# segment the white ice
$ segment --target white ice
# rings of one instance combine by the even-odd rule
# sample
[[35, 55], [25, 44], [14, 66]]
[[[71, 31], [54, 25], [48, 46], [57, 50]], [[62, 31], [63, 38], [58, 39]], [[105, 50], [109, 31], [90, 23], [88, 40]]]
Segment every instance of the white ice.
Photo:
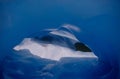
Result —
[[30, 52], [31, 53], [34, 55], [36, 55], [42, 58], [50, 59], [53, 60], [57, 60], [57, 61], [61, 59], [63, 57], [90, 57], [95, 58], [97, 57], [93, 54], [95, 53], [89, 52], [84, 52], [76, 51], [66, 47], [58, 46], [60, 45], [49, 44], [39, 43], [35, 41], [31, 40], [31, 38], [25, 38], [22, 42], [22, 43], [14, 47], [14, 50], [19, 51], [24, 49], [28, 49]]

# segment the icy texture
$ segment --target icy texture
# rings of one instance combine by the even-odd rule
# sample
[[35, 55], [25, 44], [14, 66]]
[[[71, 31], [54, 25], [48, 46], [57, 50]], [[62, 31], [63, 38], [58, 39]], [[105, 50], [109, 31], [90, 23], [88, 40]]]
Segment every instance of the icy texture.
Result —
[[[20, 45], [15, 46], [13, 52], [9, 55], [6, 58], [3, 62], [4, 62], [2, 66], [2, 75], [3, 79], [89, 79], [111, 79], [115, 78], [115, 76], [110, 74], [114, 74], [115, 71], [109, 63], [103, 61], [98, 59], [97, 56], [93, 55], [95, 54], [91, 52], [86, 52], [76, 51], [74, 48], [74, 43], [76, 42], [80, 42], [77, 40], [75, 40], [70, 37], [64, 35], [64, 36], [60, 34], [49, 34], [55, 30], [50, 30], [52, 31], [47, 32], [47, 36], [46, 34], [45, 37], [50, 35], [52, 38], [44, 39], [44, 41], [42, 37], [44, 37], [43, 35], [41, 36], [37, 36], [30, 38], [25, 39]], [[64, 30], [64, 31], [69, 33], [77, 39], [66, 27], [62, 27], [58, 29], [60, 30]], [[59, 36], [59, 39], [54, 39], [54, 38], [58, 38]], [[69, 45], [73, 45], [72, 47], [70, 46], [69, 48]], [[40, 34], [35, 34], [38, 35]], [[44, 32], [46, 32], [45, 30]], [[64, 41], [63, 39], [64, 37]]]
[[[0, 0], [0, 79], [34, 79], [46, 79], [50, 78], [54, 79], [120, 79], [120, 24], [120, 13], [119, 9], [120, 5], [120, 1], [118, 0]], [[83, 58], [79, 60], [79, 58], [72, 59], [64, 58], [57, 62], [52, 60], [47, 60], [43, 58], [37, 57], [37, 58], [32, 55], [27, 55], [31, 52], [27, 50], [15, 51], [13, 51], [13, 47], [14, 47], [19, 44], [25, 38], [30, 38], [35, 37], [33, 33], [40, 32], [40, 30], [45, 29], [49, 31], [51, 30], [55, 30], [57, 29], [46, 29], [48, 28], [56, 28], [60, 25], [65, 23], [72, 24], [79, 27], [80, 29], [80, 33], [75, 33], [76, 36], [82, 43], [87, 44], [98, 58], [98, 59], [87, 58]], [[47, 64], [49, 62], [50, 64], [50, 68], [48, 64], [45, 68], [46, 70], [48, 66], [49, 68], [47, 71], [49, 71], [49, 73], [44, 73], [44, 75], [50, 74], [48, 75], [50, 76], [43, 76], [41, 77], [37, 75], [35, 75], [37, 72], [35, 72]], [[74, 48], [70, 41], [66, 41], [69, 43], [64, 46], [62, 42], [60, 45], [61, 46], [67, 47], [74, 50]], [[40, 35], [44, 36], [44, 33], [40, 33], [40, 34], [35, 36], [40, 36]], [[74, 66], [73, 62], [74, 63], [75, 63], [79, 66]], [[34, 36], [30, 37], [30, 33]], [[16, 72], [19, 68], [20, 71]], [[54, 43], [58, 45], [58, 42]], [[53, 66], [53, 63], [55, 63], [55, 66]], [[38, 71], [38, 74], [42, 74], [40, 73]], [[28, 61], [29, 63], [25, 62]], [[61, 42], [60, 39], [59, 42]], [[73, 68], [76, 67], [76, 69]], [[73, 61], [75, 60], [76, 62]], [[41, 63], [36, 63], [39, 62]], [[68, 72], [71, 71], [73, 72]], [[22, 74], [25, 73], [24, 75]], [[54, 78], [53, 76], [54, 73]]]
[[[63, 57], [90, 57], [94, 58], [94, 57], [98, 58], [91, 52], [87, 52], [77, 51], [74, 49], [74, 50], [69, 48], [68, 46], [71, 45], [73, 45], [73, 48], [75, 48], [74, 43], [78, 42], [79, 42], [77, 38], [71, 33], [73, 31], [71, 30], [78, 27], [74, 27], [70, 25], [65, 25], [61, 27], [60, 28], [55, 30], [51, 30], [47, 35], [42, 37], [38, 36], [39, 38], [39, 42], [38, 42], [34, 40], [31, 39], [33, 38], [25, 38], [19, 46], [18, 44], [15, 48], [14, 46], [14, 50], [20, 51], [21, 50], [25, 49], [29, 50], [32, 54], [39, 56], [43, 58], [55, 60], [58, 60]], [[62, 46], [60, 46], [61, 44], [59, 43], [62, 43]], [[68, 41], [69, 41], [71, 42], [68, 43]], [[71, 44], [69, 43], [73, 43], [74, 44]], [[56, 38], [60, 37], [59, 38], [59, 39]], [[44, 32], [46, 32], [45, 30]], [[45, 38], [46, 36], [46, 40]], [[44, 41], [43, 39], [44, 37]], [[68, 40], [65, 40], [66, 39]]]

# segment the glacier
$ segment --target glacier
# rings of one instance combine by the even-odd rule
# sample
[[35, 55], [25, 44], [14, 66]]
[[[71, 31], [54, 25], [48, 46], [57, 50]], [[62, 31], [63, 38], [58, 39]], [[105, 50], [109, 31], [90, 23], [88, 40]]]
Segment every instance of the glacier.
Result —
[[[88, 50], [88, 46], [82, 43], [79, 44], [83, 44], [79, 46], [82, 47], [86, 47], [86, 51], [87, 50], [90, 52], [88, 52], [81, 50], [76, 50], [75, 46], [75, 42], [76, 43], [80, 42], [77, 38], [73, 33], [72, 31], [73, 29], [69, 27], [73, 27], [74, 28], [76, 26], [68, 25], [64, 25], [55, 30], [45, 30], [41, 32], [36, 34], [36, 33], [28, 38], [25, 38], [20, 44], [15, 46], [12, 51], [14, 53], [12, 53], [6, 57], [3, 63], [2, 67], [2, 71], [3, 79], [26, 79], [88, 79], [89, 76], [89, 79], [106, 79], [107, 74], [111, 74], [109, 73], [114, 71], [112, 71], [112, 68], [109, 63], [107, 63], [99, 59], [94, 53]], [[46, 33], [42, 35], [41, 34], [41, 33]]]
[[[119, 11], [120, 4], [120, 0], [49, 0], [51, 1], [45, 0], [0, 0], [0, 79], [120, 79], [120, 34], [120, 30], [119, 32], [120, 26], [120, 9]], [[42, 55], [30, 48], [24, 49], [22, 46], [25, 41], [33, 44], [39, 46], [34, 49], [39, 49], [39, 47], [43, 46], [43, 50], [45, 46], [52, 51], [51, 46], [54, 48], [57, 47], [64, 51], [64, 48], [67, 52], [66, 56], [59, 51], [56, 52], [59, 53], [57, 58], [51, 58], [51, 52], [46, 52], [50, 55]], [[63, 26], [68, 29], [73, 29], [72, 34], [65, 31], [69, 30], [60, 31], [56, 31], [62, 24], [71, 24], [72, 26]], [[51, 31], [55, 31], [50, 34], [55, 37], [52, 37], [58, 40], [56, 41], [51, 39], [47, 40], [50, 36], [40, 39], [42, 37], [46, 35]], [[84, 46], [86, 46], [90, 48], [89, 52], [84, 50]], [[79, 42], [83, 47], [78, 47], [81, 46], [75, 42]], [[79, 53], [79, 57], [76, 57], [76, 53]], [[46, 40], [46, 42], [40, 41], [38, 40]], [[72, 57], [74, 51], [75, 57]], [[76, 28], [71, 27], [73, 26], [78, 26]], [[45, 30], [42, 33], [41, 30]], [[65, 42], [63, 44], [63, 38]], [[61, 36], [56, 38], [56, 36]], [[40, 38], [37, 36], [41, 36]]]

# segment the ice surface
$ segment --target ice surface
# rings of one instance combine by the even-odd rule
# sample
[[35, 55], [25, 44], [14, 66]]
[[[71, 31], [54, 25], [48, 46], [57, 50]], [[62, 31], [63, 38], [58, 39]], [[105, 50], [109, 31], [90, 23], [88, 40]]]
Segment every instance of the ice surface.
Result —
[[58, 46], [60, 45], [48, 44], [40, 43], [33, 41], [29, 38], [25, 38], [22, 43], [23, 44], [17, 45], [18, 46], [14, 47], [14, 50], [19, 51], [24, 49], [28, 49], [32, 54], [39, 56], [43, 58], [55, 60], [58, 60], [63, 57], [92, 57], [92, 58], [96, 57], [97, 58], [97, 56], [95, 56], [92, 52], [88, 52], [76, 51], [66, 47]]
[[[0, 0], [0, 79], [43, 79], [47, 79], [48, 77], [54, 79], [72, 79], [86, 79], [99, 79], [120, 79], [120, 25], [120, 0]], [[60, 63], [54, 67], [52, 63], [44, 68], [44, 77], [40, 77], [39, 74], [42, 74], [34, 71], [41, 70], [44, 65], [39, 67], [37, 62], [35, 61], [39, 61], [41, 64], [48, 63], [46, 59], [44, 63], [42, 63], [42, 59], [39, 60], [40, 57], [32, 57], [35, 56], [31, 54], [30, 51], [26, 50], [15, 51], [11, 49], [20, 43], [24, 38], [28, 38], [30, 33], [34, 35], [29, 38], [31, 38], [35, 35], [32, 33], [41, 32], [39, 31], [43, 29], [52, 30], [57, 30], [53, 28], [56, 28], [63, 23], [68, 23], [80, 27], [80, 31], [79, 33], [75, 33], [77, 38], [78, 39], [83, 43], [88, 45], [92, 50], [94, 54], [99, 58], [94, 61], [92, 58], [88, 59], [89, 58], [84, 58], [85, 62], [79, 62], [76, 64], [80, 63], [80, 65], [78, 66], [73, 66], [72, 59], [60, 59], [61, 63]], [[67, 40], [67, 44], [63, 43], [60, 39], [59, 42], [61, 42], [60, 46], [68, 47], [69, 48], [74, 50], [73, 44], [70, 43], [72, 42]], [[74, 67], [78, 68], [82, 71], [78, 72], [85, 75], [78, 75], [74, 72], [75, 74], [67, 72], [67, 71], [74, 70]], [[40, 33], [40, 34], [36, 36], [44, 35], [44, 33]], [[45, 74], [46, 74], [50, 75], [45, 78]], [[78, 29], [74, 28], [74, 30], [79, 31]], [[57, 40], [54, 45], [58, 44]], [[66, 60], [67, 62], [68, 65], [65, 65]], [[49, 70], [45, 70], [49, 66]], [[56, 78], [52, 76], [56, 74]], [[53, 68], [53, 71], [50, 70], [50, 68]], [[19, 69], [17, 73], [16, 74], [17, 69]], [[93, 75], [89, 73], [93, 73], [95, 75]], [[61, 65], [62, 61], [64, 64]], [[79, 59], [76, 59], [77, 62]], [[69, 65], [69, 63], [72, 63], [72, 64]], [[36, 70], [33, 68], [37, 68]], [[49, 73], [46, 71], [50, 71]], [[23, 76], [23, 72], [25, 73]], [[73, 40], [72, 43], [74, 43]], [[67, 27], [69, 26], [64, 26]], [[15, 64], [12, 63], [14, 62]], [[95, 71], [97, 72], [92, 72]], [[3, 77], [4, 74], [4, 78]]]
[[[27, 78], [32, 79], [39, 79], [37, 78], [44, 79], [71, 79], [86, 78], [86, 74], [90, 76], [90, 77], [96, 72], [92, 71], [96, 68], [93, 67], [97, 65], [98, 58], [95, 56], [93, 52], [76, 51], [74, 44], [75, 43], [80, 41], [72, 34], [72, 29], [71, 31], [72, 25], [71, 28], [62, 26], [62, 27], [56, 30], [51, 30], [45, 37], [51, 36], [49, 38], [43, 39], [44, 36], [40, 37], [39, 35], [38, 37], [39, 39], [33, 37], [31, 38], [26, 38], [18, 45], [13, 48], [14, 49], [14, 53], [6, 58], [5, 63], [3, 66], [3, 71], [4, 69], [3, 75], [4, 79], [16, 79], [14, 78], [21, 79]], [[73, 45], [73, 48], [69, 47], [69, 45]], [[89, 71], [91, 72], [87, 73], [85, 73]], [[58, 31], [59, 33], [59, 34], [57, 33]], [[93, 62], [92, 64], [90, 63]]]
[[[61, 27], [59, 27], [59, 28], [55, 30], [51, 30], [47, 35], [39, 38], [39, 42], [38, 42], [34, 40], [31, 39], [33, 38], [26, 38], [20, 43], [21, 44], [16, 46], [15, 45], [14, 50], [18, 51], [26, 49], [30, 51], [30, 53], [32, 53], [34, 55], [40, 56], [40, 57], [48, 59], [56, 60], [60, 60], [60, 58], [65, 57], [90, 57], [94, 58], [95, 56], [97, 59], [97, 55], [96, 57], [93, 52], [86, 52], [78, 51], [71, 49], [67, 46], [71, 45], [68, 43], [67, 43], [69, 39], [71, 44], [72, 43], [73, 43], [73, 47], [75, 48], [74, 43], [79, 42], [79, 40], [75, 37], [76, 36], [72, 34], [72, 30], [78, 30], [80, 29], [76, 27], [71, 25], [65, 25]], [[62, 47], [61, 44], [61, 43], [63, 43]], [[56, 38], [59, 37], [59, 39]], [[67, 40], [64, 39], [67, 38]], [[51, 42], [52, 41], [54, 42]]]
[[[112, 61], [114, 60], [110, 60], [111, 62], [108, 62], [108, 60], [104, 61], [102, 60], [108, 59], [103, 57], [105, 56], [99, 55], [98, 54], [99, 58], [94, 53], [95, 52], [89, 52], [77, 51], [75, 48], [75, 43], [80, 42], [77, 38], [72, 31], [74, 29], [70, 27], [70, 29], [67, 25], [67, 28], [62, 26], [56, 29], [48, 29], [42, 32], [44, 32], [45, 33], [41, 33], [41, 32], [35, 35], [28, 38], [24, 38], [22, 42], [14, 47], [12, 51], [12, 53], [5, 57], [4, 61], [2, 62], [1, 69], [1, 78], [4, 79], [89, 79], [115, 79], [117, 76], [118, 72], [117, 66], [113, 64], [110, 63], [114, 63]], [[88, 46], [85, 43], [86, 47]]]
[[[83, 58], [77, 57], [68, 57], [62, 58], [58, 61], [56, 61], [44, 58], [41, 58], [30, 53], [30, 51], [26, 50], [21, 50], [19, 51], [14, 51], [14, 53], [10, 56], [7, 57], [4, 64], [3, 63], [3, 68], [4, 72], [3, 73], [4, 79], [23, 79], [27, 78], [32, 79], [62, 79], [60, 78], [67, 79], [65, 78], [72, 79], [77, 79], [83, 77], [81, 78], [87, 79], [86, 76], [87, 74], [89, 77], [93, 77], [91, 76], [95, 74], [94, 70], [96, 70], [95, 67], [97, 65], [98, 59], [96, 58], [87, 57]], [[91, 63], [92, 61], [92, 65]], [[89, 70], [89, 74], [88, 72]]]
[[[62, 27], [59, 28], [54, 30], [44, 31], [42, 32], [46, 33], [44, 32], [48, 33], [44, 35], [37, 34], [39, 35], [33, 37], [33, 36], [29, 38], [24, 38], [22, 42], [14, 47], [11, 54], [6, 57], [2, 64], [3, 64], [2, 67], [1, 73], [2, 72], [1, 78], [4, 79], [89, 79], [114, 79], [116, 76], [116, 69], [112, 67], [113, 66], [109, 63], [100, 59], [92, 52], [87, 52], [81, 51], [76, 50], [75, 46], [75, 42], [76, 43], [80, 42], [77, 38], [72, 32], [73, 28], [67, 26], [67, 28], [62, 26]], [[85, 44], [87, 48], [87, 46], [85, 43], [84, 46]]]

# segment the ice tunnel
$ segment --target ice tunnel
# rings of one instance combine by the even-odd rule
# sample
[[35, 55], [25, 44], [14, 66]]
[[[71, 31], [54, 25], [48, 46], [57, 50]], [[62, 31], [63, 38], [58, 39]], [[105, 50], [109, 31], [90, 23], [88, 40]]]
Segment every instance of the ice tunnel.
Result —
[[119, 0], [50, 0], [52, 1], [46, 0], [1, 0], [0, 3], [0, 79], [120, 79], [120, 40], [120, 30], [119, 32], [120, 26], [120, 9], [119, 11], [120, 4]]

